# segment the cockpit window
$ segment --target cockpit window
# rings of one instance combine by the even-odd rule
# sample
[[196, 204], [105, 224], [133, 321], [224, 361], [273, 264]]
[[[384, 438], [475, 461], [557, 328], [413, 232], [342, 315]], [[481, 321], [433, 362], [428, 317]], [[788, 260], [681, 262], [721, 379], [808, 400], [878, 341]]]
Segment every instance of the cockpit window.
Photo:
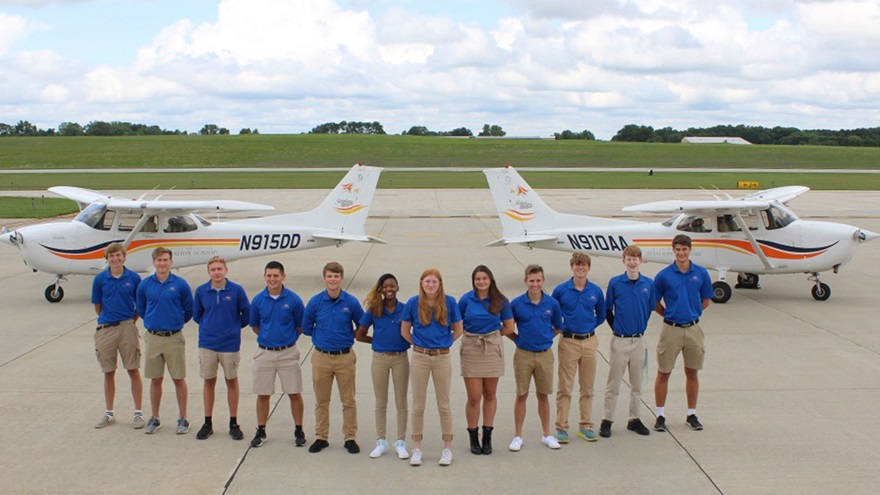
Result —
[[762, 219], [765, 227], [768, 230], [780, 229], [788, 225], [798, 218], [790, 211], [774, 206], [770, 206], [770, 208], [761, 212]]
[[[80, 212], [80, 214], [74, 219], [95, 229], [102, 230], [109, 230], [110, 225], [105, 226], [104, 218], [107, 212], [106, 205], [96, 203], [89, 206]], [[112, 216], [110, 220], [112, 225]]]
[[666, 227], [671, 227], [674, 223], [677, 218], [677, 216], [674, 216], [662, 222], [662, 225]]
[[681, 231], [697, 233], [703, 233], [712, 232], [711, 225], [708, 221], [708, 217], [698, 216], [684, 216], [676, 228]]
[[167, 233], [177, 233], [194, 231], [198, 228], [195, 222], [187, 216], [175, 215], [167, 218], [167, 224], [163, 231]]
[[204, 218], [198, 215], [193, 214], [193, 215], [203, 226], [207, 227], [211, 225], [211, 222]]

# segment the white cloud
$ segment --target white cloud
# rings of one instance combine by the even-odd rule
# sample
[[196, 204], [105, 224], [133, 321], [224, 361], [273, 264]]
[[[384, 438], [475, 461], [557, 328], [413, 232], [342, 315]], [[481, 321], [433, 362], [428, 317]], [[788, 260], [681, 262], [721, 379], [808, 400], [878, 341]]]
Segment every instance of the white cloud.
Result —
[[4, 55], [6, 52], [18, 42], [25, 39], [36, 27], [24, 17], [0, 13], [0, 56]]

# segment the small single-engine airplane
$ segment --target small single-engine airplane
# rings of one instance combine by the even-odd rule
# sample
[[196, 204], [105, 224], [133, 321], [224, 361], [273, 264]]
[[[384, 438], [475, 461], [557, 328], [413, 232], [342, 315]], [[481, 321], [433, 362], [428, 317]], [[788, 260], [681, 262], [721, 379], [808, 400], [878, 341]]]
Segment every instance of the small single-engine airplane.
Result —
[[759, 274], [807, 273], [813, 282], [812, 297], [823, 302], [830, 297], [830, 287], [819, 279], [819, 272], [831, 270], [835, 273], [852, 258], [858, 244], [877, 238], [877, 233], [844, 224], [801, 220], [786, 206], [789, 201], [810, 190], [802, 186], [781, 187], [753, 193], [743, 197], [698, 201], [661, 201], [626, 207], [624, 212], [675, 213], [673, 217], [661, 223], [650, 223], [559, 213], [550, 208], [513, 168], [509, 167], [484, 170], [502, 224], [503, 237], [488, 246], [515, 244], [560, 251], [584, 251], [592, 255], [618, 257], [626, 246], [633, 244], [641, 247], [645, 261], [671, 263], [674, 259], [670, 242], [676, 234], [685, 234], [691, 237], [695, 249], [691, 256], [698, 264], [718, 272], [720, 279], [713, 284], [713, 302], [722, 303], [729, 301], [732, 291], [726, 280], [729, 272], [738, 272], [736, 288], [759, 289]]
[[385, 243], [365, 234], [365, 224], [382, 168], [356, 165], [351, 168], [342, 180], [317, 208], [310, 211], [212, 223], [195, 212], [233, 212], [274, 210], [272, 206], [229, 200], [203, 201], [131, 199], [108, 196], [95, 191], [73, 187], [51, 187], [49, 191], [78, 202], [82, 211], [74, 220], [28, 226], [0, 235], [0, 241], [17, 247], [26, 265], [37, 271], [56, 274], [56, 282], [45, 289], [46, 300], [58, 303], [63, 297], [62, 282], [68, 274], [95, 275], [105, 268], [104, 249], [112, 242], [122, 242], [127, 248], [126, 267], [143, 273], [152, 269], [151, 250], [162, 245], [173, 251], [175, 268], [206, 263], [212, 256], [219, 255], [229, 260], [339, 245], [351, 241]]

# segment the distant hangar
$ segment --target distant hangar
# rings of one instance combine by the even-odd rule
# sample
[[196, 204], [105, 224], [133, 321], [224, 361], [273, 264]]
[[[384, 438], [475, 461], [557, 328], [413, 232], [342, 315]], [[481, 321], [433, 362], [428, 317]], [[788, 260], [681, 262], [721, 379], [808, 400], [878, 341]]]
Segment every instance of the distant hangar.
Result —
[[747, 145], [751, 145], [752, 143], [740, 137], [684, 137], [681, 142], [683, 143], [698, 144], [726, 144]]

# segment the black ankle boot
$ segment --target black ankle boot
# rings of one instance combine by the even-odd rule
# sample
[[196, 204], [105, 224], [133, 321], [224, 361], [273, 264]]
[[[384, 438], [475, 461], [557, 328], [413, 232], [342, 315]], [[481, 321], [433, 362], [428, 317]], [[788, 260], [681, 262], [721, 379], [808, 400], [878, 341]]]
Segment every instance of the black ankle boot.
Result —
[[482, 446], [481, 451], [483, 455], [488, 455], [492, 454], [492, 444], [491, 442], [492, 432], [494, 428], [492, 427], [482, 426]]
[[479, 437], [478, 432], [478, 428], [467, 428], [470, 440], [470, 449], [472, 454], [479, 455], [483, 453], [482, 449], [480, 445]]

